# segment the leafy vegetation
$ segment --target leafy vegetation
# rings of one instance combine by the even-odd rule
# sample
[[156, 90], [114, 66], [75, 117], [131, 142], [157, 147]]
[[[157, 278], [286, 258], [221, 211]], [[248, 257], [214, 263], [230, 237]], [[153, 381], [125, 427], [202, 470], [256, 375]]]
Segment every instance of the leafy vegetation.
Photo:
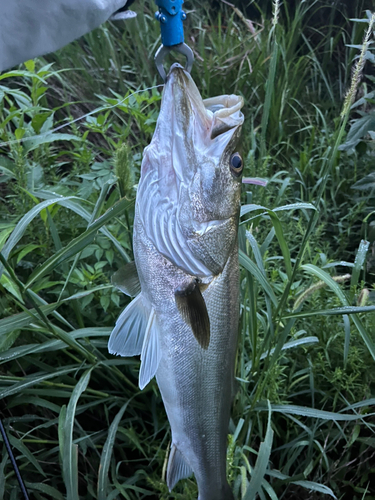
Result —
[[[277, 4], [272, 15], [251, 4], [252, 22], [240, 3], [197, 6], [188, 18], [187, 35], [196, 56], [193, 76], [204, 97], [236, 92], [245, 96], [243, 146], [247, 176], [268, 178], [267, 188], [244, 186], [240, 229], [241, 299], [241, 332], [237, 366], [238, 390], [233, 407], [228, 450], [228, 473], [237, 499], [323, 498], [375, 499], [375, 443], [374, 424], [375, 384], [375, 275], [374, 83], [373, 16], [359, 1], [352, 20], [335, 3], [305, 2]], [[132, 225], [135, 192], [143, 150], [151, 139], [162, 95], [151, 57], [160, 41], [150, 4], [138, 1], [139, 16], [125, 24], [105, 25], [55, 54], [0, 75], [0, 271], [0, 386], [2, 418], [31, 498], [42, 499], [196, 499], [195, 479], [182, 480], [170, 494], [163, 479], [171, 434], [155, 381], [140, 392], [137, 386], [139, 359], [114, 358], [106, 350], [111, 328], [128, 299], [111, 286], [110, 276], [132, 257]], [[20, 489], [3, 444], [0, 466], [0, 498], [21, 499]], [[316, 24], [316, 18], [328, 20], [326, 25]]]

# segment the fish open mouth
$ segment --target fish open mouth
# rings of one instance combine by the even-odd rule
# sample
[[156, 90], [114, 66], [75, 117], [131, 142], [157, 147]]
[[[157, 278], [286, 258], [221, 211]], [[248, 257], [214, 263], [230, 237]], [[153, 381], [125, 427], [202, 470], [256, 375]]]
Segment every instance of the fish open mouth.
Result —
[[191, 119], [192, 115], [201, 122], [203, 129], [205, 129], [206, 135], [212, 140], [232, 129], [242, 125], [244, 119], [241, 109], [244, 104], [244, 100], [242, 96], [232, 95], [223, 95], [203, 100], [197, 87], [189, 73], [179, 64], [175, 62], [172, 66], [168, 75], [165, 92], [173, 95], [174, 106], [187, 124]]
[[243, 124], [243, 116], [240, 109], [243, 107], [244, 103], [242, 96], [232, 95], [223, 95], [203, 100], [203, 103], [206, 108], [207, 113], [212, 113], [212, 124], [210, 136], [212, 140], [231, 129]]
[[203, 103], [207, 110], [211, 111], [215, 117], [226, 118], [238, 112], [242, 108], [244, 101], [241, 96], [231, 95], [223, 95], [203, 100]]

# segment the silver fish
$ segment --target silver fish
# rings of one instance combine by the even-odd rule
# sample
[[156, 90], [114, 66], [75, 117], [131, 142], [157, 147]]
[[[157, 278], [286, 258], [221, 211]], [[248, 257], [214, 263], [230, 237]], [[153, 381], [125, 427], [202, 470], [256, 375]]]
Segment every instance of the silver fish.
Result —
[[234, 370], [237, 345], [239, 310], [239, 272], [237, 238], [241, 185], [242, 159], [235, 149], [243, 121], [243, 97], [225, 95], [204, 101], [190, 75], [176, 63], [171, 69], [164, 89], [160, 114], [151, 144], [145, 149], [137, 195], [133, 235], [135, 262], [114, 275], [113, 283], [130, 296], [137, 296], [120, 315], [109, 341], [109, 352], [125, 356], [141, 355], [139, 385], [141, 389], [156, 375], [172, 432], [172, 442], [167, 471], [167, 483], [170, 491], [179, 480], [194, 473], [199, 489], [199, 500], [234, 500], [226, 478], [227, 437], [234, 384]]

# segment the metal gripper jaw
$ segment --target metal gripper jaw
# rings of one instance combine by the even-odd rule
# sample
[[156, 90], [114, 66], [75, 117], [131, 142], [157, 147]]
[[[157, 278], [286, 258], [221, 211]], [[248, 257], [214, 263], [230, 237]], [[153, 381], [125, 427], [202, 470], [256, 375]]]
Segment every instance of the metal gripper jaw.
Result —
[[170, 47], [167, 47], [163, 45], [160, 46], [155, 55], [155, 63], [158, 71], [164, 82], [166, 79], [166, 72], [163, 63], [165, 58], [171, 51], [175, 51], [183, 54], [186, 58], [185, 70], [190, 73], [193, 65], [194, 59], [194, 55], [190, 47], [184, 43]]

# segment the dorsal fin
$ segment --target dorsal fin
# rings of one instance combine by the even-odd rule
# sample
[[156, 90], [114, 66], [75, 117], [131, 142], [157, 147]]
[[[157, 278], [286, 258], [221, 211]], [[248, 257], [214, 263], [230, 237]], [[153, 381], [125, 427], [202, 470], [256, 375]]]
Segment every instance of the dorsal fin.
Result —
[[161, 352], [159, 342], [159, 334], [156, 322], [154, 309], [152, 309], [148, 320], [141, 356], [141, 366], [139, 376], [139, 386], [141, 390], [147, 385], [154, 376], [158, 368], [161, 357]]
[[175, 291], [175, 300], [179, 311], [183, 319], [192, 329], [194, 335], [200, 345], [203, 349], [207, 349], [210, 341], [210, 323], [206, 305], [200, 289], [200, 285], [197, 279], [192, 279], [189, 283], [179, 286]]
[[111, 280], [113, 285], [125, 294], [131, 297], [137, 296], [141, 292], [141, 287], [137, 270], [136, 266], [134, 261], [128, 263], [122, 267], [113, 275]]
[[118, 319], [109, 339], [108, 347], [109, 353], [124, 356], [124, 357], [138, 355], [141, 353], [151, 308], [141, 294], [140, 294], [127, 306]]
[[172, 445], [168, 463], [166, 481], [170, 492], [172, 490], [179, 480], [191, 476], [193, 472], [190, 466], [186, 462], [183, 456], [174, 443]]

